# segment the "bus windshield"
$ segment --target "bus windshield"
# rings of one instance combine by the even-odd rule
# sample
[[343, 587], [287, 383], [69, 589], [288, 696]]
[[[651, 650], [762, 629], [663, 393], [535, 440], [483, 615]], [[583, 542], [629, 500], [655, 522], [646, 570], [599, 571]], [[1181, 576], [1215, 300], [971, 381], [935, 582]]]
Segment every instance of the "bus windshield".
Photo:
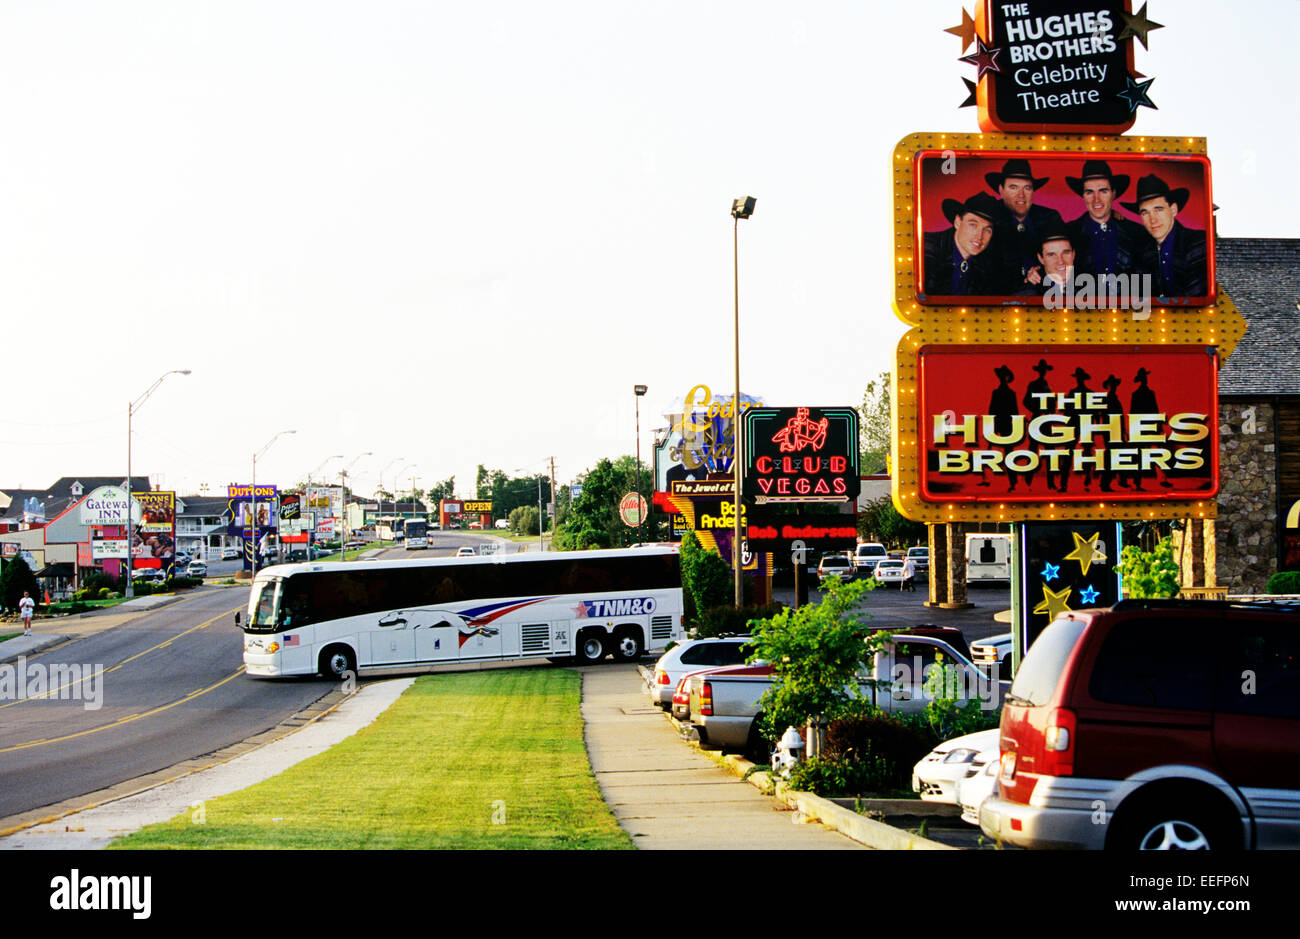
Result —
[[254, 588], [256, 592], [251, 615], [248, 625], [248, 629], [259, 629], [267, 631], [273, 631], [276, 624], [279, 603], [280, 587], [281, 582], [277, 580], [257, 583]]

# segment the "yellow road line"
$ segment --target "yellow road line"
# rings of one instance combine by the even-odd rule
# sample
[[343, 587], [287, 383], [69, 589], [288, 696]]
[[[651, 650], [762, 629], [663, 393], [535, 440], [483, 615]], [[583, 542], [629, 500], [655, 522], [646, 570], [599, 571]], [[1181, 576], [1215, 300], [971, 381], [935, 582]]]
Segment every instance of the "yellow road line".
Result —
[[105, 725], [58, 737], [29, 742], [0, 749], [0, 754], [17, 751], [78, 738], [102, 731], [116, 728], [143, 718], [157, 714], [192, 700], [221, 686], [243, 673], [245, 667], [241, 665], [236, 671], [208, 687], [192, 692], [177, 700], [146, 711], [124, 717]]
[[[110, 673], [149, 653], [171, 645], [174, 641], [196, 631], [204, 628], [233, 613], [243, 609], [245, 605], [241, 605], [219, 614], [204, 622], [171, 637], [104, 670], [103, 674]], [[84, 676], [79, 681], [67, 683], [42, 694], [20, 698], [0, 705], [0, 709], [14, 706], [25, 702], [47, 698], [77, 684], [83, 684], [94, 674]]]

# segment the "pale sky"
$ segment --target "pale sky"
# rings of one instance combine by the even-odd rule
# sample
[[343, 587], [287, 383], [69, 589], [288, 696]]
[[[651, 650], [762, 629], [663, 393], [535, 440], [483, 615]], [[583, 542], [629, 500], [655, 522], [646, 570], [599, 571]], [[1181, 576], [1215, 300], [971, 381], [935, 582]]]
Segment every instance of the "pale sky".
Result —
[[[0, 487], [43, 487], [63, 475], [125, 475], [127, 406], [170, 368], [194, 372], [168, 378], [134, 417], [133, 471], [184, 493], [249, 481], [253, 453], [288, 428], [257, 463], [257, 480], [289, 486], [323, 463], [330, 479], [356, 457], [352, 484], [365, 493], [412, 463], [419, 488], [455, 474], [460, 495], [471, 494], [477, 464], [519, 475], [542, 471], [552, 455], [560, 482], [636, 448], [633, 384], [650, 386], [640, 410], [643, 460], [670, 404], [699, 382], [726, 394], [732, 382], [732, 198], [756, 196], [756, 212], [739, 230], [742, 388], [770, 404], [856, 405], [906, 329], [891, 311], [890, 154], [909, 132], [977, 132], [975, 108], [964, 109], [960, 40], [942, 31], [962, 19], [959, 0], [940, 2], [407, 2], [0, 2], [0, 300], [6, 407], [0, 410]], [[1132, 134], [1208, 137], [1220, 235], [1297, 237], [1295, 59], [1300, 3], [1150, 1], [1147, 15], [1164, 24], [1135, 55], [1159, 110], [1140, 109]]]

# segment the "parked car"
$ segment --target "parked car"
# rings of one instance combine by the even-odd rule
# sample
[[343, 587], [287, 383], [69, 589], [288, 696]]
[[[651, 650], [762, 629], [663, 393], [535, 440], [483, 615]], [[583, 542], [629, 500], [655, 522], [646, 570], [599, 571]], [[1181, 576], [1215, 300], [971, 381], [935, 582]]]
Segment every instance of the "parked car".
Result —
[[929, 548], [926, 546], [916, 546], [908, 549], [906, 553], [906, 558], [912, 559], [917, 575], [928, 577], [929, 563]]
[[674, 646], [660, 657], [649, 677], [646, 686], [651, 702], [666, 710], [671, 710], [673, 690], [683, 674], [702, 668], [743, 664], [752, 652], [749, 636], [728, 636], [687, 640]]
[[822, 557], [817, 568], [819, 586], [824, 585], [829, 579], [837, 579], [841, 581], [848, 581], [853, 579], [856, 574], [853, 564], [846, 555], [836, 554], [829, 554]]
[[347, 550], [364, 548], [367, 546], [368, 542], [361, 540], [350, 540], [343, 545], [344, 549]]
[[137, 568], [132, 573], [132, 580], [135, 582], [142, 582], [161, 583], [165, 582], [166, 578], [164, 571], [160, 568]]
[[872, 573], [877, 562], [888, 557], [888, 552], [882, 543], [862, 543], [857, 545], [853, 558], [853, 563], [859, 573], [865, 576]]
[[885, 559], [877, 562], [873, 576], [878, 584], [889, 583], [899, 584], [905, 579], [905, 561], [897, 559]]
[[999, 668], [1001, 677], [1005, 678], [1011, 675], [1012, 652], [1012, 636], [1009, 632], [970, 642], [971, 656], [976, 665], [987, 668], [996, 664]]
[[998, 792], [998, 776], [1000, 768], [997, 751], [974, 775], [969, 775], [957, 781], [956, 786], [957, 803], [961, 809], [961, 819], [971, 825], [979, 826], [979, 810], [985, 800]]
[[196, 560], [190, 562], [185, 571], [185, 576], [195, 578], [202, 578], [207, 576], [207, 568], [205, 562]]
[[1300, 603], [1269, 605], [1193, 600], [1125, 600], [1108, 609], [1061, 613], [1033, 642], [1010, 689], [1002, 714], [999, 790], [979, 807], [980, 828], [990, 837], [1023, 847], [1149, 849], [1300, 848]]
[[996, 764], [998, 760], [1000, 730], [994, 728], [957, 737], [941, 743], [915, 765], [912, 776], [912, 789], [919, 794], [922, 800], [954, 804], [958, 804], [958, 782], [981, 772], [989, 761]]
[[238, 560], [241, 555], [240, 548], [236, 546], [226, 546], [221, 549], [221, 560]]
[[508, 519], [499, 519], [494, 522], [494, 528], [500, 530], [508, 530], [510, 526]]

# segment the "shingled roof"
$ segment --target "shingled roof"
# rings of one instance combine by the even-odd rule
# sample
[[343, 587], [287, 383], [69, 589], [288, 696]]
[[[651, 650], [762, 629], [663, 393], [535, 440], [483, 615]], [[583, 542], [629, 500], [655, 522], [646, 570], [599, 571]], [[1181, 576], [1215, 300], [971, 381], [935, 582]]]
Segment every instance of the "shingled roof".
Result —
[[1300, 239], [1219, 238], [1216, 242], [1217, 279], [1248, 323], [1247, 332], [1223, 366], [1219, 376], [1220, 396], [1247, 396], [1300, 395], [1300, 367], [1296, 357], [1300, 339]]

